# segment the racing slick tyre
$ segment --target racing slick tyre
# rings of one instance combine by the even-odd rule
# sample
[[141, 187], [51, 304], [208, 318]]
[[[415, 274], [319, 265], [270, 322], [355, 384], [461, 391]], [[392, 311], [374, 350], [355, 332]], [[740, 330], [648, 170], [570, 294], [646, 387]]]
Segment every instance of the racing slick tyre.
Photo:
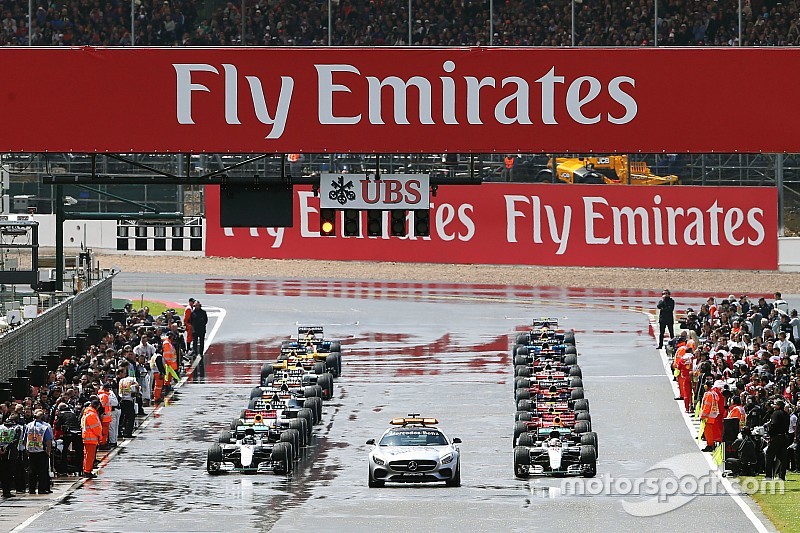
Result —
[[517, 444], [516, 443], [520, 435], [526, 433], [528, 429], [528, 425], [524, 422], [520, 421], [516, 421], [514, 424], [513, 440], [513, 444]]
[[573, 410], [577, 412], [583, 412], [581, 411], [589, 412], [589, 403], [588, 399], [578, 399], [580, 400], [575, 400], [573, 406]]
[[583, 388], [576, 388], [571, 391], [570, 395], [572, 400], [583, 399], [584, 397], [584, 393]]
[[259, 402], [259, 398], [251, 398], [248, 403], [248, 409], [251, 410], [255, 409], [256, 403], [258, 400]]
[[596, 474], [596, 461], [597, 457], [595, 448], [592, 446], [582, 445], [580, 449], [580, 462], [582, 467], [589, 465], [587, 469], [582, 473], [583, 477], [594, 477]]
[[519, 345], [528, 345], [530, 341], [530, 334], [528, 333], [521, 333], [516, 336], [516, 344]]
[[448, 487], [459, 487], [461, 486], [460, 463], [460, 459], [456, 466], [454, 475], [451, 479], [446, 481], [445, 484]]
[[531, 375], [531, 371], [530, 367], [521, 365], [516, 365], [515, 368], [514, 373], [515, 377], [530, 377]]
[[291, 458], [292, 452], [290, 443], [284, 442], [279, 442], [275, 444], [271, 453], [271, 461], [273, 465], [273, 471], [277, 474], [288, 474], [292, 469], [293, 464]]
[[293, 460], [299, 459], [300, 451], [300, 432], [296, 429], [288, 429], [281, 432], [279, 442], [286, 442], [292, 444], [292, 456]]
[[313, 370], [314, 374], [320, 375], [325, 373], [326, 371], [326, 364], [322, 362], [315, 362], [313, 366]]
[[263, 393], [261, 387], [254, 387], [251, 391], [250, 395], [250, 399], [259, 398], [261, 398]]
[[515, 477], [523, 479], [527, 478], [529, 474], [528, 469], [531, 463], [530, 454], [528, 449], [520, 446], [514, 447], [514, 471]]
[[218, 444], [212, 444], [209, 448], [207, 454], [207, 470], [210, 475], [218, 475], [220, 472], [219, 466], [223, 460], [223, 454], [221, 446]]
[[340, 350], [333, 353], [335, 353], [337, 360], [337, 371], [339, 376], [341, 376], [342, 372], [342, 358]]
[[570, 380], [570, 387], [573, 388], [581, 388], [583, 387], [582, 378], [578, 377], [571, 377]]
[[334, 377], [338, 377], [339, 375], [337, 360], [336, 356], [332, 353], [326, 356], [325, 366], [331, 373]]
[[527, 411], [517, 411], [515, 414], [515, 420], [519, 421], [523, 421], [523, 422], [532, 420], [532, 413]]
[[322, 398], [325, 400], [329, 400], [333, 398], [333, 376], [329, 373], [322, 373], [317, 380], [317, 384], [322, 388], [323, 392]]
[[313, 408], [304, 408], [299, 409], [298, 415], [298, 419], [304, 419], [306, 422], [306, 441], [310, 444], [312, 436], [312, 428], [314, 424], [315, 417]]
[[322, 388], [318, 385], [313, 385], [304, 387], [304, 398], [320, 397], [321, 399], [323, 393]]
[[316, 395], [315, 397], [307, 398], [303, 404], [305, 408], [309, 408], [313, 410], [315, 415], [315, 424], [318, 424], [322, 422], [322, 399]]
[[329, 348], [330, 352], [341, 352], [341, 343], [338, 341], [332, 341]]
[[519, 401], [520, 400], [526, 400], [530, 399], [531, 395], [530, 390], [528, 389], [516, 389], [515, 394], [515, 400]]
[[514, 358], [514, 365], [517, 366], [527, 366], [528, 362], [528, 357], [524, 355], [517, 354]]
[[530, 386], [530, 380], [527, 378], [519, 378], [519, 377], [514, 379], [514, 390], [519, 389], [528, 389]]
[[533, 447], [535, 445], [533, 436], [528, 433], [524, 433], [520, 435], [517, 441], [517, 446], [526, 447]]
[[384, 486], [386, 482], [379, 480], [374, 480], [371, 474], [368, 474], [368, 487], [371, 488], [379, 488]]
[[263, 365], [261, 369], [261, 383], [262, 383], [266, 380], [267, 376], [271, 375], [273, 371], [273, 368], [272, 363], [267, 362]]
[[595, 453], [596, 457], [599, 457], [599, 450], [597, 432], [589, 432], [581, 435], [581, 445], [587, 445], [595, 447]]
[[516, 353], [513, 355], [517, 356], [521, 356], [519, 355], [526, 356], [530, 354], [529, 350], [527, 346], [522, 346], [518, 345], [514, 348], [516, 348]]
[[238, 418], [233, 418], [235, 419], [232, 419], [229, 428], [230, 426], [230, 431], [232, 432], [236, 430], [240, 423], [240, 419]]
[[520, 399], [517, 403], [517, 412], [532, 412], [534, 409], [534, 405], [532, 401], [527, 399]]
[[586, 411], [581, 411], [576, 413], [576, 421], [588, 421], [591, 427], [591, 418], [590, 414]]
[[578, 363], [576, 354], [569, 354], [564, 356], [564, 365], [568, 366], [575, 365]]
[[299, 435], [299, 447], [303, 448], [308, 446], [308, 438], [307, 421], [303, 418], [296, 418], [289, 421], [289, 428], [292, 429], [297, 430]]
[[221, 431], [218, 437], [218, 443], [223, 444], [230, 444], [232, 436], [230, 431], [226, 430], [222, 430], [224, 431]]
[[582, 372], [581, 368], [577, 365], [573, 365], [569, 367], [569, 371], [568, 373], [570, 377], [582, 377]]
[[575, 345], [575, 335], [574, 331], [570, 331], [565, 333], [564, 338], [564, 343], [568, 345]]
[[567, 345], [564, 353], [568, 355], [577, 355], [577, 350], [575, 346], [573, 345]]
[[587, 433], [591, 430], [589, 421], [576, 421], [573, 429], [574, 433], [579, 434]]

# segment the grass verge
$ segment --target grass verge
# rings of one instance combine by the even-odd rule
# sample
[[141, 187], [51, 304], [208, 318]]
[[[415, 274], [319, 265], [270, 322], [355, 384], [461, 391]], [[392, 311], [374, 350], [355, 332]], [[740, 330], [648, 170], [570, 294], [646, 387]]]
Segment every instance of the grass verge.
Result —
[[[759, 491], [751, 495], [754, 500], [779, 531], [786, 533], [800, 533], [800, 474], [788, 472], [782, 495], [777, 489], [773, 495], [767, 491]], [[750, 480], [760, 483], [764, 478], [760, 476], [756, 478], [740, 478], [740, 486], [744, 486]]]

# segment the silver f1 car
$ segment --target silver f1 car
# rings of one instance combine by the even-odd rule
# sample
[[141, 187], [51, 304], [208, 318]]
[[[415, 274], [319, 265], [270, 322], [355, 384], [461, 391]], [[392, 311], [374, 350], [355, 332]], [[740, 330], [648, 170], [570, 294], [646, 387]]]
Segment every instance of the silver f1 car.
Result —
[[209, 474], [216, 475], [225, 472], [259, 473], [272, 472], [283, 474], [291, 472], [293, 468], [294, 453], [292, 440], [288, 433], [284, 433], [278, 442], [271, 441], [268, 433], [258, 433], [250, 426], [242, 438], [231, 442], [214, 444], [209, 448], [207, 456], [207, 470]]
[[458, 438], [450, 439], [435, 426], [439, 421], [434, 418], [420, 418], [418, 414], [411, 414], [405, 418], [395, 418], [390, 421], [391, 427], [387, 429], [377, 443], [373, 438], [366, 442], [373, 447], [369, 454], [369, 487], [381, 487], [387, 482], [405, 483], [444, 482], [447, 486], [458, 487], [461, 483], [460, 451], [457, 445], [462, 441]]
[[575, 444], [571, 431], [567, 428], [540, 428], [535, 434], [529, 433], [524, 436], [519, 445], [514, 448], [514, 466], [515, 476], [519, 478], [525, 478], [531, 475], [573, 476], [594, 477], [596, 473], [597, 450], [595, 434], [585, 434], [580, 437], [580, 444]]

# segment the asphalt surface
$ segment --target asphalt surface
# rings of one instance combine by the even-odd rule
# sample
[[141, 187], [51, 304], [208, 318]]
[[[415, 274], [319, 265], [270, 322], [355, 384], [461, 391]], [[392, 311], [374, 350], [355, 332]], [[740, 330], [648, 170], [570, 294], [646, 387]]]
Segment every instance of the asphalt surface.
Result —
[[[190, 295], [228, 312], [207, 354], [206, 379], [181, 388], [173, 402], [94, 479], [33, 521], [25, 531], [375, 531], [516, 531], [751, 531], [754, 527], [722, 487], [698, 487], [682, 499], [634, 495], [624, 480], [672, 478], [690, 472], [698, 476], [709, 469], [675, 405], [670, 384], [654, 346], [646, 317], [599, 298], [516, 299], [513, 294], [469, 287], [441, 296], [418, 290], [399, 290], [391, 297], [370, 297], [369, 291], [324, 298], [300, 291], [280, 295], [252, 289], [219, 290], [200, 277], [122, 275], [115, 282], [115, 293], [182, 302]], [[598, 475], [593, 495], [573, 495], [563, 479], [516, 480], [513, 475], [511, 438], [514, 408], [508, 348], [515, 330], [523, 328], [533, 316], [559, 316], [564, 327], [574, 328], [593, 425], [599, 436]], [[343, 372], [312, 445], [293, 475], [208, 475], [205, 471], [206, 450], [221, 429], [244, 407], [263, 360], [275, 358], [278, 340], [293, 334], [297, 324], [324, 324], [326, 337], [344, 339]], [[404, 486], [367, 489], [366, 439], [379, 437], [390, 418], [413, 412], [438, 417], [448, 435], [462, 437], [462, 487]]]

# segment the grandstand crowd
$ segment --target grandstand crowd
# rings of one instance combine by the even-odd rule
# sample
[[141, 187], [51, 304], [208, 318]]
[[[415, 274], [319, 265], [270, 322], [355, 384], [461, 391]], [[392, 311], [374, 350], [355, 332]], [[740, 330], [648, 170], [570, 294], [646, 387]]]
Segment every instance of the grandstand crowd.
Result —
[[[192, 356], [192, 346], [186, 343], [186, 330], [196, 323], [204, 335], [207, 317], [193, 299], [180, 316], [171, 308], [157, 316], [151, 316], [148, 306], [136, 311], [131, 304], [125, 306], [125, 320], [114, 323], [114, 332], [107, 333], [100, 342], [89, 346], [85, 353], [65, 358], [57, 370], [49, 373], [46, 386], [30, 387], [30, 395], [0, 404], [0, 473], [4, 497], [12, 496], [13, 492], [48, 493], [50, 472], [56, 475], [73, 474], [95, 478], [96, 450], [110, 450], [117, 447], [119, 441], [133, 436], [139, 417], [147, 415], [146, 407], [154, 407], [166, 396]], [[194, 349], [202, 353], [202, 342], [199, 347], [195, 343]], [[90, 453], [85, 453], [86, 446], [94, 446]]]
[[[335, 46], [388, 46], [409, 45], [409, 20], [412, 46], [476, 46], [481, 45], [532, 46], [570, 46], [572, 41], [572, 2], [568, 0], [494, 0], [491, 12], [488, 0], [412, 0], [410, 18], [407, 0], [331, 0], [331, 44]], [[134, 0], [134, 31], [131, 35], [131, 1], [72, 0], [52, 1], [34, 0], [30, 44], [41, 46], [131, 46], [211, 46], [242, 45], [242, 2], [201, 2], [197, 0]], [[246, 0], [244, 13], [246, 46], [322, 46], [328, 44], [328, 2], [317, 0]], [[660, 0], [657, 6], [658, 46], [739, 46], [739, 0]], [[580, 46], [654, 46], [656, 5], [653, 0], [575, 0], [575, 45]], [[742, 0], [742, 46], [794, 46], [800, 44], [798, 1]], [[28, 2], [24, 0], [2, 0], [0, 45], [29, 45]]]
[[[698, 308], [686, 308], [680, 319], [680, 334], [666, 345], [668, 353], [672, 354], [675, 379], [679, 382], [680, 400], [687, 411], [703, 420], [703, 437], [707, 445], [706, 451], [713, 451], [718, 444], [725, 441], [733, 455], [745, 455], [745, 473], [764, 473], [769, 477], [785, 479], [786, 470], [800, 471], [798, 448], [797, 416], [800, 411], [800, 361], [798, 357], [798, 344], [800, 340], [800, 318], [796, 309], [791, 309], [779, 292], [772, 299], [760, 298], [752, 302], [746, 295], [731, 295], [723, 299], [710, 297]], [[738, 419], [739, 434], [736, 444], [731, 442], [736, 432], [728, 439], [723, 438], [725, 419]], [[662, 303], [659, 308], [662, 317], [670, 317]], [[664, 291], [663, 303], [669, 297], [669, 291]], [[742, 440], [746, 441], [747, 449], [742, 451]], [[734, 463], [734, 470], [742, 466]]]

